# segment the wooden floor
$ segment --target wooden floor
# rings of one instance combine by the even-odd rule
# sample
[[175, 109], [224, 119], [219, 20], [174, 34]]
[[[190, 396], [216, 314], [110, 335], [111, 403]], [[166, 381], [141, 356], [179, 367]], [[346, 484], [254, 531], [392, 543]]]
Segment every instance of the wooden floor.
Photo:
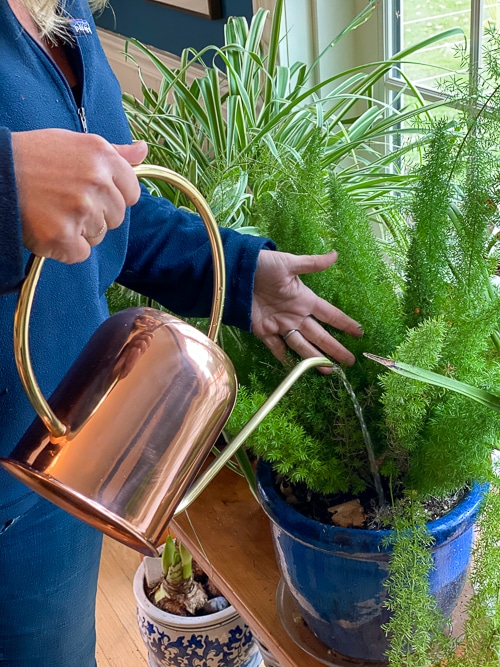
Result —
[[140, 561], [140, 554], [106, 537], [104, 543], [98, 589], [96, 619], [97, 627], [97, 662], [99, 667], [147, 667], [147, 652], [139, 633], [136, 618], [135, 603], [132, 586], [133, 577]]

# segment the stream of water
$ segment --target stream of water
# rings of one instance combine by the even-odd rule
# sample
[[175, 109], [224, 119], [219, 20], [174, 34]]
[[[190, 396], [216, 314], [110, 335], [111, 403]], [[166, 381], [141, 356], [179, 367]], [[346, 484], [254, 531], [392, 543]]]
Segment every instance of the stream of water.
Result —
[[379, 505], [381, 509], [387, 505], [383, 490], [381, 478], [376, 461], [373, 445], [369, 431], [366, 424], [361, 406], [352, 387], [347, 378], [343, 370], [340, 366], [334, 366], [333, 369], [341, 379], [344, 386], [352, 401], [355, 413], [360, 425], [361, 430], [370, 466], [370, 471], [372, 475], [376, 492], [378, 497]]

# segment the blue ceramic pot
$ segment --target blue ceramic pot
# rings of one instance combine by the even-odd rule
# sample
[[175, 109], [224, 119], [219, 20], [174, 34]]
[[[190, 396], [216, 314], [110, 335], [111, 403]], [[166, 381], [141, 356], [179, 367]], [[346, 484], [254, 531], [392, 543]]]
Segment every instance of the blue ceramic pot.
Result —
[[[388, 646], [387, 639], [381, 627], [388, 619], [388, 612], [382, 605], [387, 596], [383, 583], [387, 576], [390, 548], [383, 545], [383, 540], [390, 532], [359, 529], [347, 529], [326, 525], [303, 516], [286, 503], [274, 487], [274, 474], [270, 465], [259, 462], [257, 473], [258, 490], [263, 508], [271, 520], [274, 545], [281, 574], [304, 620], [316, 636], [331, 649], [348, 657], [369, 661], [383, 661]], [[433, 555], [435, 567], [430, 576], [430, 588], [445, 616], [450, 617], [464, 586], [471, 555], [474, 523], [484, 492], [483, 488], [475, 486], [462, 502], [443, 518], [429, 523], [428, 527], [434, 539]]]

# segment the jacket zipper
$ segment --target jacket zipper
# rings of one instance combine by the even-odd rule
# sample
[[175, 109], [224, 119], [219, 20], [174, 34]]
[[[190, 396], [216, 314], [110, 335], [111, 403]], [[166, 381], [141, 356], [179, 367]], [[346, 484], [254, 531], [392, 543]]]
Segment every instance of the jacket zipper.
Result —
[[85, 110], [86, 109], [82, 106], [77, 109], [77, 111], [80, 121], [82, 127], [83, 133], [88, 133], [88, 129], [86, 115]]
[[[46, 59], [51, 69], [55, 72], [57, 77], [73, 103], [72, 106], [74, 110], [76, 108], [77, 113], [83, 133], [88, 133], [88, 126], [86, 116], [85, 107], [82, 105], [78, 106], [72, 91], [66, 78], [59, 67], [37, 42], [27, 33], [28, 38], [41, 53], [41, 57]], [[84, 74], [83, 59], [78, 45], [74, 45], [79, 51], [80, 76], [82, 96], [83, 98], [84, 84]]]

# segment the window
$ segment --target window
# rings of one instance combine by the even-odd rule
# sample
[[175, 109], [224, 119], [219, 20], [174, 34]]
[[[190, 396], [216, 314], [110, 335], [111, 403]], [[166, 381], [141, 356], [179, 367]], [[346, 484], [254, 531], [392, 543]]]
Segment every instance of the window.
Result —
[[[435, 95], [451, 71], [460, 73], [461, 61], [457, 54], [460, 49], [467, 48], [474, 74], [481, 63], [481, 50], [486, 38], [485, 29], [492, 24], [500, 28], [500, 0], [388, 0], [386, 22], [386, 49], [388, 55], [392, 55], [433, 35], [456, 28], [463, 30], [464, 35], [453, 35], [446, 39], [430, 45], [417, 53], [414, 64], [405, 64], [403, 71], [420, 90], [429, 97]], [[403, 80], [401, 71], [395, 68], [388, 80], [389, 85], [394, 91], [401, 87]], [[463, 76], [468, 76], [468, 72], [463, 71]]]

